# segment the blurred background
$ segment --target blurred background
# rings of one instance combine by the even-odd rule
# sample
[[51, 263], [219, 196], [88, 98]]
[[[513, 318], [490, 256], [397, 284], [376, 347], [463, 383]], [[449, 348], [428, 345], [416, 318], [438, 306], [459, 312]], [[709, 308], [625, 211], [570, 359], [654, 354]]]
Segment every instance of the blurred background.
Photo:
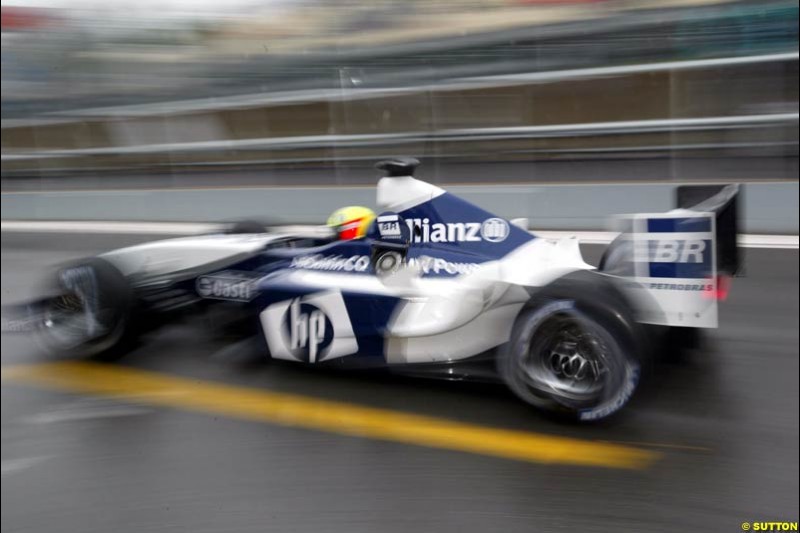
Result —
[[[2, 0], [2, 172], [4, 189], [51, 186], [50, 178], [98, 176], [123, 187], [180, 185], [169, 176], [202, 175], [203, 184], [309, 185], [374, 183], [369, 164], [386, 155], [409, 154], [424, 159], [428, 179], [444, 182], [569, 182], [591, 180], [797, 180], [798, 143], [798, 3], [789, 1], [649, 0], [379, 0], [274, 0], [102, 2], [98, 0]], [[58, 179], [57, 189], [90, 182]], [[150, 179], [131, 181], [131, 175], [142, 173]]]
[[[527, 217], [533, 230], [600, 230], [613, 213], [669, 211], [680, 182], [744, 183], [740, 225], [747, 266], [720, 310], [720, 323], [693, 352], [663, 363], [621, 418], [588, 428], [561, 424], [540, 416], [501, 387], [314, 372], [305, 368], [238, 361], [230, 340], [215, 338], [206, 323], [174, 323], [148, 339], [119, 364], [53, 363], [25, 337], [2, 334], [2, 531], [347, 531], [740, 531], [744, 522], [798, 520], [798, 1], [772, 0], [2, 0], [2, 304], [39, 296], [49, 266], [162, 236], [200, 231], [196, 225], [143, 224], [150, 221], [193, 222], [264, 218], [294, 223], [322, 223], [334, 209], [351, 204], [375, 205], [376, 160], [405, 154], [423, 160], [417, 175], [506, 218]], [[306, 407], [323, 431], [297, 428], [290, 413], [259, 421], [242, 414], [252, 405], [273, 401], [287, 394]], [[375, 422], [397, 436], [387, 441], [357, 435], [335, 409], [382, 408]], [[416, 423], [471, 435], [467, 447], [415, 445]], [[635, 468], [587, 467], [579, 459], [606, 454], [608, 444], [652, 460]], [[529, 462], [472, 452], [482, 444], [520, 448], [519, 434], [543, 457]], [[581, 244], [587, 260], [595, 265], [609, 236]], [[95, 394], [108, 380], [127, 390], [121, 398]], [[221, 406], [220, 389], [235, 398]]]

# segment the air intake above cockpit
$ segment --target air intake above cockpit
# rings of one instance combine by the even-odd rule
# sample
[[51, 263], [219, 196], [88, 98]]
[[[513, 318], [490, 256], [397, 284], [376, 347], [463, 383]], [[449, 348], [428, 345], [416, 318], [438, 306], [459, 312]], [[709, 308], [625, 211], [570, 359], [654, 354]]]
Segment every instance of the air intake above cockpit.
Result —
[[416, 158], [408, 157], [400, 157], [381, 161], [374, 165], [376, 169], [384, 171], [386, 177], [413, 176], [415, 169], [419, 166], [420, 162]]

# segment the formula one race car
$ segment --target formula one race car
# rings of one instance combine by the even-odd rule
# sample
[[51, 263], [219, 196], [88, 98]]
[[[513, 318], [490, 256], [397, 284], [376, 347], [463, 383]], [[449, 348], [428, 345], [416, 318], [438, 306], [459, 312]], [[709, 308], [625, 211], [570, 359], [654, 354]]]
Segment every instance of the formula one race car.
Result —
[[383, 209], [362, 237], [344, 241], [318, 235], [270, 233], [247, 224], [227, 233], [170, 239], [116, 250], [60, 268], [51, 295], [23, 306], [28, 327], [54, 352], [78, 356], [119, 355], [134, 337], [190, 311], [212, 313], [260, 340], [264, 356], [312, 365], [385, 368], [452, 379], [501, 379], [523, 400], [543, 410], [582, 420], [597, 420], [613, 414], [627, 403], [637, 387], [643, 367], [666, 330], [716, 327], [720, 276], [736, 272], [736, 186], [685, 188], [679, 192], [679, 205], [692, 206], [667, 213], [620, 216], [621, 234], [608, 248], [598, 269], [584, 262], [576, 239], [547, 240], [413, 176], [417, 160], [399, 157], [376, 165], [385, 172], [377, 187], [377, 204]]

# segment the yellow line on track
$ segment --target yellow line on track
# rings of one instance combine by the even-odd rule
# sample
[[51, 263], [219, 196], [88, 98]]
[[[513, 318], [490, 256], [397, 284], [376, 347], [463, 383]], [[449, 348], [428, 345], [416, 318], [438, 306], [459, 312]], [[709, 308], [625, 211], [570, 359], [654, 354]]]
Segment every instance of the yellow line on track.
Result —
[[378, 439], [441, 449], [472, 453], [528, 462], [627, 469], [644, 469], [660, 457], [659, 453], [630, 446], [521, 431], [487, 427], [444, 419], [309, 397], [172, 376], [125, 367], [85, 362], [56, 362], [42, 364], [3, 366], [2, 380], [55, 390], [106, 396], [136, 403], [175, 408], [244, 420], [317, 430], [351, 436]]

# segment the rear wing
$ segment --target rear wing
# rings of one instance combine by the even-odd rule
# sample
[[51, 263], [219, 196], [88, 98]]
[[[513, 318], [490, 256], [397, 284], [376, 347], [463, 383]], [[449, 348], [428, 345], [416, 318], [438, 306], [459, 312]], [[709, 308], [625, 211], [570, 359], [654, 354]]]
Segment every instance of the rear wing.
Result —
[[737, 246], [739, 185], [707, 186], [678, 186], [676, 197], [678, 207], [666, 213], [645, 213], [624, 215], [617, 218], [618, 230], [622, 233], [609, 247], [600, 266], [601, 271], [626, 279], [624, 284], [640, 312], [640, 322], [669, 326], [713, 328], [717, 326], [717, 302], [727, 296], [730, 278], [741, 270], [741, 257]]
[[685, 209], [697, 212], [708, 212], [714, 215], [715, 223], [716, 265], [718, 274], [722, 275], [733, 276], [740, 273], [742, 259], [738, 244], [739, 199], [741, 195], [741, 186], [737, 184], [728, 185], [689, 185], [679, 186], [676, 191], [676, 201], [678, 209]]

